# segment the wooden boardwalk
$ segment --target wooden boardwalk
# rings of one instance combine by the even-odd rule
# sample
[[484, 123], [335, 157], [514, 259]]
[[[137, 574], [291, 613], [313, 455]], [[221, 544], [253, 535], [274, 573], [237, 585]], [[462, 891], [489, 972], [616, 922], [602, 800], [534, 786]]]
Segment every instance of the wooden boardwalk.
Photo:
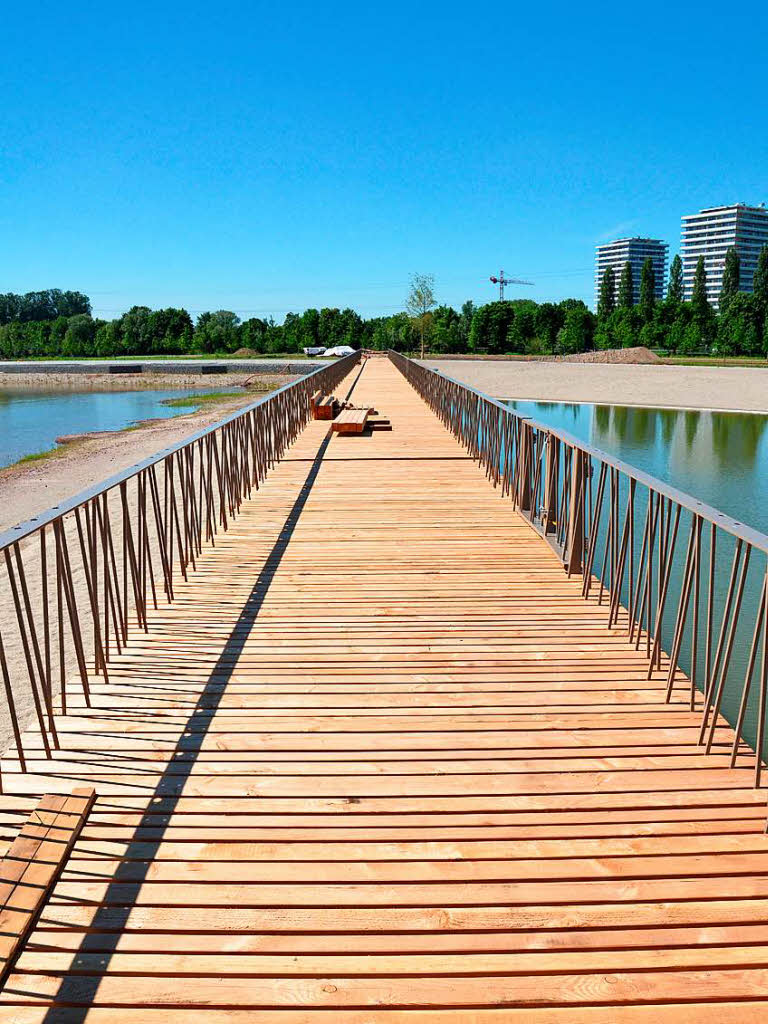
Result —
[[25, 776], [4, 761], [4, 820], [38, 795], [93, 784], [98, 799], [33, 934], [0, 996], [0, 1021], [153, 1024], [266, 1022], [270, 1024], [450, 1024], [758, 1021], [768, 1009], [768, 859], [764, 795], [751, 789], [751, 773], [726, 767], [731, 732], [723, 726], [711, 757], [696, 752], [699, 716], [664, 702], [662, 681], [646, 682], [646, 664], [619, 629], [607, 631], [607, 608], [581, 599], [579, 581], [567, 579], [555, 555], [489, 483], [387, 360], [367, 362], [352, 397], [391, 419], [393, 430], [358, 437], [328, 436], [329, 423], [313, 422], [181, 589], [176, 604], [153, 615], [148, 633], [112, 662], [110, 684], [93, 679], [93, 708], [75, 707], [57, 723], [63, 749]]

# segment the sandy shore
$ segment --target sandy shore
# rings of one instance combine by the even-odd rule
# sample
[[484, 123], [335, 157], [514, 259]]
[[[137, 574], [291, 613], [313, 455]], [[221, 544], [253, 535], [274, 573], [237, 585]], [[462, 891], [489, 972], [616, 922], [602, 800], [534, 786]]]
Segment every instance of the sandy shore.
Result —
[[[233, 397], [171, 419], [150, 421], [129, 430], [85, 435], [66, 444], [49, 457], [41, 460], [0, 469], [0, 532], [95, 484], [216, 422], [230, 412], [255, 401], [269, 390], [278, 387], [294, 378], [271, 376], [259, 379], [260, 390], [244, 390]], [[214, 391], [232, 384], [227, 377], [203, 378], [204, 384]], [[157, 388], [181, 386], [178, 377], [172, 377], [172, 384], [158, 383], [157, 377], [150, 386]], [[201, 387], [201, 378], [196, 377], [191, 386]], [[244, 378], [240, 373], [234, 383], [242, 383]], [[73, 390], [86, 390], [81, 385]]]
[[495, 397], [550, 401], [592, 402], [600, 404], [620, 404], [655, 407], [691, 408], [768, 413], [768, 367], [732, 367], [660, 365], [622, 365], [566, 362], [434, 359], [425, 361], [425, 365], [435, 367], [447, 375], [471, 385]]

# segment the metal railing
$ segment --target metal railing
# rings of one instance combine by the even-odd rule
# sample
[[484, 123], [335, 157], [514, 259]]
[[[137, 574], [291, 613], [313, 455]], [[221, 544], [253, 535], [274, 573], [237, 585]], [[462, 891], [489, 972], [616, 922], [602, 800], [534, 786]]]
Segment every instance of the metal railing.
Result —
[[[636, 649], [644, 649], [648, 664], [647, 679], [667, 677], [663, 691], [668, 703], [683, 685], [688, 708], [701, 711], [698, 744], [726, 755], [730, 767], [751, 763], [755, 787], [760, 785], [763, 766], [768, 688], [768, 537], [700, 501], [562, 431], [520, 415], [499, 401], [392, 351], [392, 362], [525, 518], [556, 549], [568, 576], [581, 575], [583, 596], [608, 605], [608, 626], [624, 628]], [[733, 725], [735, 737], [724, 746], [717, 728], [720, 713]]]
[[[20, 770], [26, 771], [28, 756], [49, 758], [58, 745], [55, 714], [67, 712], [69, 672], [80, 684], [85, 705], [90, 704], [89, 669], [108, 680], [110, 657], [124, 649], [132, 629], [147, 631], [149, 612], [163, 600], [171, 604], [178, 578], [186, 579], [206, 544], [212, 545], [303, 428], [310, 416], [310, 395], [317, 390], [332, 392], [359, 361], [360, 353], [354, 353], [286, 385], [206, 429], [0, 535], [0, 671], [9, 738], [13, 740]], [[28, 754], [23, 733], [27, 718], [38, 727], [43, 750]]]

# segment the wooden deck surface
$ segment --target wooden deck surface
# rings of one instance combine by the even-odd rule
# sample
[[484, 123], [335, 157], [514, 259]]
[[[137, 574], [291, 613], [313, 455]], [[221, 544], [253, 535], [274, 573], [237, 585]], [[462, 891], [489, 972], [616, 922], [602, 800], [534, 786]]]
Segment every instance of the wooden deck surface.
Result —
[[368, 361], [351, 398], [391, 418], [392, 433], [328, 437], [330, 424], [313, 421], [177, 596], [111, 665], [111, 684], [92, 680], [93, 708], [76, 708], [57, 724], [63, 749], [24, 776], [6, 759], [0, 808], [6, 824], [42, 794], [95, 785], [98, 798], [56, 888], [0, 997], [0, 1021], [41, 1022], [361, 1024], [502, 1024], [592, 1024], [763, 1020], [768, 1008], [768, 850], [764, 795], [751, 789], [751, 772], [726, 767], [731, 731], [722, 726], [713, 755], [697, 753], [698, 716], [663, 702], [663, 681], [646, 682], [646, 661], [632, 650], [621, 629], [607, 631], [607, 609], [581, 599], [579, 580], [568, 580], [554, 554], [489, 483], [387, 360]]

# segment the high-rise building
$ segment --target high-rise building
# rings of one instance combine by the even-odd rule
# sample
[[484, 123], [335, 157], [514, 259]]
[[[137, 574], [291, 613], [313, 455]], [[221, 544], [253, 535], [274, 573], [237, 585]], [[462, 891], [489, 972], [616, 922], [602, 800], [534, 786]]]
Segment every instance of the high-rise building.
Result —
[[620, 239], [596, 247], [595, 290], [595, 307], [598, 303], [601, 281], [608, 266], [613, 268], [616, 281], [616, 292], [618, 296], [619, 281], [625, 264], [629, 262], [632, 267], [634, 299], [635, 303], [639, 303], [642, 266], [649, 256], [652, 260], [655, 279], [655, 293], [658, 300], [662, 299], [664, 295], [667, 261], [668, 245], [661, 240], [637, 237]]
[[713, 306], [717, 307], [722, 284], [725, 257], [729, 248], [735, 248], [740, 258], [740, 290], [746, 292], [753, 291], [753, 279], [760, 250], [768, 241], [768, 211], [763, 203], [757, 207], [735, 204], [730, 206], [710, 208], [682, 218], [681, 256], [683, 265], [684, 298], [690, 300], [692, 293], [694, 276], [699, 257], [703, 256], [706, 274], [708, 299]]

